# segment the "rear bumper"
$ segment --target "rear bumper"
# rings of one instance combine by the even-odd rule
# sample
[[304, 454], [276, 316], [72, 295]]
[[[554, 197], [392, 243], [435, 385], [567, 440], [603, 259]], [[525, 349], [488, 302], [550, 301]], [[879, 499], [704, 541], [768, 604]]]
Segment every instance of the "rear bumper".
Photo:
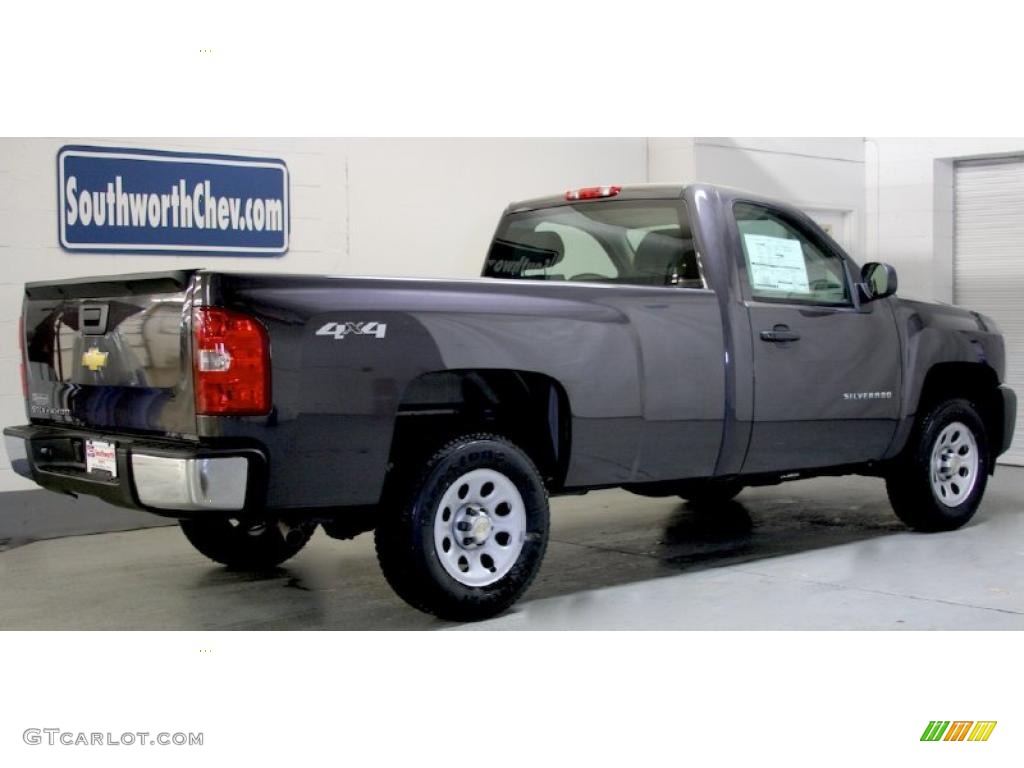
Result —
[[[166, 441], [61, 428], [31, 425], [4, 429], [4, 442], [14, 471], [46, 489], [64, 493], [93, 495], [114, 504], [174, 516], [191, 516], [205, 512], [243, 511], [261, 506], [265, 497], [266, 457], [259, 449], [244, 447], [218, 447], [182, 442]], [[104, 472], [86, 472], [83, 443], [87, 438], [116, 443], [116, 477]]]

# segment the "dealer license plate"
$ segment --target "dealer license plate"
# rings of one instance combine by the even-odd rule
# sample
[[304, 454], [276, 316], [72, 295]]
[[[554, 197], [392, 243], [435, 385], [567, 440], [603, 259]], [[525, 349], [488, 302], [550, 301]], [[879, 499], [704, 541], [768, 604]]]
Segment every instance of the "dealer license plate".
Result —
[[86, 466], [87, 472], [102, 471], [109, 473], [111, 477], [117, 477], [116, 450], [116, 444], [114, 443], [92, 440], [85, 440], [85, 446]]

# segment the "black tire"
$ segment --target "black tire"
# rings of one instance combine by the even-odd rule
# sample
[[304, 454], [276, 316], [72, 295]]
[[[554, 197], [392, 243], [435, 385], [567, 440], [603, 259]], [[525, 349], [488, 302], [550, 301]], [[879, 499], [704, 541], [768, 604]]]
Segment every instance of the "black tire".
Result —
[[[506, 439], [490, 434], [474, 434], [458, 438], [447, 444], [430, 458], [421, 472], [408, 474], [405, 481], [397, 481], [388, 493], [388, 501], [380, 515], [375, 532], [376, 551], [384, 576], [398, 595], [413, 607], [447, 620], [462, 621], [482, 620], [500, 613], [517, 601], [536, 576], [547, 546], [549, 530], [549, 511], [547, 494], [539, 472], [526, 454]], [[435, 541], [435, 521], [443, 514], [440, 526], [463, 511], [440, 510], [441, 501], [460, 478], [477, 469], [493, 470], [512, 483], [521, 498], [524, 523], [521, 549], [506, 573], [493, 583], [477, 587], [459, 582], [447, 571]]]
[[680, 488], [679, 497], [695, 506], [706, 506], [725, 503], [735, 498], [744, 488], [743, 484], [735, 481], [698, 481]]
[[203, 555], [218, 563], [240, 570], [266, 570], [281, 564], [299, 552], [311, 538], [316, 528], [316, 524], [307, 524], [291, 528], [287, 539], [276, 520], [258, 521], [240, 521], [226, 518], [181, 520], [180, 525], [185, 537]]
[[[886, 477], [887, 493], [896, 515], [911, 528], [922, 531], [947, 531], [961, 527], [973, 516], [984, 494], [991, 461], [985, 428], [975, 406], [969, 400], [957, 398], [941, 402], [932, 407], [914, 430], [902, 455]], [[946, 428], [958, 423], [966, 427], [973, 438], [978, 460], [972, 483], [964, 498], [958, 499], [951, 495], [946, 502], [942, 497], [942, 490], [936, 491], [933, 482], [933, 451]], [[958, 502], [949, 505], [950, 499]]]

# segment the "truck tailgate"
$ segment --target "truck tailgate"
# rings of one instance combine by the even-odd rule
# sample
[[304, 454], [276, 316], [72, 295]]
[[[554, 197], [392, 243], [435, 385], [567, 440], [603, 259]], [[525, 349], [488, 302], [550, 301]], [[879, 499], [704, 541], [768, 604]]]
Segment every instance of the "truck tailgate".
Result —
[[193, 393], [189, 318], [194, 270], [27, 284], [23, 311], [28, 413], [32, 421], [90, 428], [180, 436], [196, 434], [196, 420]]

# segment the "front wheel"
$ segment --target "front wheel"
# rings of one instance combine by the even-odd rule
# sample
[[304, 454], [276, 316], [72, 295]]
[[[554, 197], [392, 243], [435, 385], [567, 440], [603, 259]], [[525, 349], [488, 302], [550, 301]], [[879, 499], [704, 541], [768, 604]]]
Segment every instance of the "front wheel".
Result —
[[525, 591], [537, 573], [547, 545], [549, 525], [548, 498], [539, 473], [525, 453], [504, 438], [483, 434], [457, 438], [435, 454], [417, 478], [393, 490], [392, 507], [380, 515], [375, 536], [378, 559], [385, 577], [397, 594], [416, 609], [450, 620], [479, 620], [498, 614], [513, 604]]
[[924, 531], [941, 531], [959, 528], [972, 518], [983, 496], [990, 466], [990, 458], [984, 425], [973, 404], [967, 400], [957, 398], [938, 403], [926, 416], [911, 437], [903, 457], [886, 477], [887, 492], [896, 515], [911, 528]]

